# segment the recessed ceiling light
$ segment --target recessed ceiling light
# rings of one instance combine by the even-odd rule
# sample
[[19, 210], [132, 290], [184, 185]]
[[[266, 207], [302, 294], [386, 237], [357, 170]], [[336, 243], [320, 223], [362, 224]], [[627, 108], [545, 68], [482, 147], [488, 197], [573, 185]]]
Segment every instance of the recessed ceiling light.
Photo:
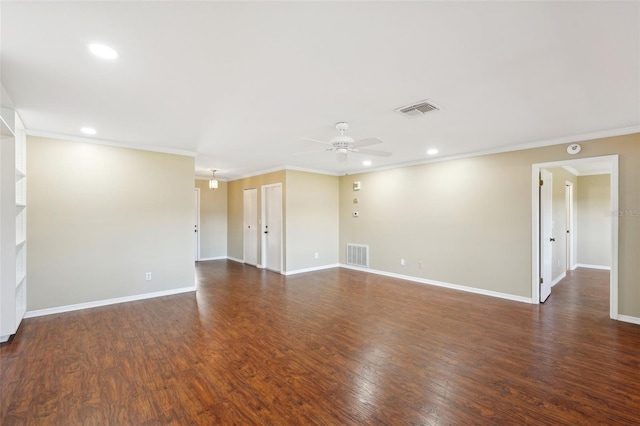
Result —
[[84, 127], [80, 129], [81, 132], [88, 135], [94, 135], [97, 133], [96, 129], [89, 127]]
[[371, 166], [372, 162], [369, 160], [364, 160], [362, 164], [365, 166]]
[[427, 154], [430, 155], [436, 155], [438, 153], [438, 149], [432, 148], [428, 150], [427, 149]]
[[99, 57], [103, 59], [107, 59], [112, 60], [118, 58], [118, 53], [112, 48], [108, 46], [101, 44], [94, 43], [89, 45], [89, 49], [94, 55]]

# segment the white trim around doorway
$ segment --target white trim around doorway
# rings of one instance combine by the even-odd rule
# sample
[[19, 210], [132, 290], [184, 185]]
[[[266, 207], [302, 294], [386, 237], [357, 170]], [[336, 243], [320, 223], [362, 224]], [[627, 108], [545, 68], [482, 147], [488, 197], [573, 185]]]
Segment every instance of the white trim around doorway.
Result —
[[[539, 174], [541, 169], [575, 165], [583, 163], [600, 162], [607, 162], [611, 165], [610, 193], [610, 212], [617, 212], [619, 207], [619, 160], [618, 155], [602, 156], [533, 164], [532, 169], [532, 290], [532, 304], [540, 304], [540, 291], [539, 287], [540, 277], [540, 267], [539, 246], [540, 242], [539, 227]], [[618, 216], [611, 213], [611, 264], [610, 287], [610, 318], [625, 321], [627, 320], [618, 315]]]

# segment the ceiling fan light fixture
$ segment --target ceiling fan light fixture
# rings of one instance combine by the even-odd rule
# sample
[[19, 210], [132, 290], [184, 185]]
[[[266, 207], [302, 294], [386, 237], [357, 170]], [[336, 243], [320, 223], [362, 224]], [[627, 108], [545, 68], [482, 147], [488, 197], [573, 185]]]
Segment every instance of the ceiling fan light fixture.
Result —
[[430, 148], [432, 149], [428, 149], [427, 152], [428, 155], [435, 155], [439, 152], [438, 149], [434, 148]]
[[361, 163], [365, 166], [370, 166], [372, 165], [372, 161], [370, 160], [365, 160]]
[[209, 180], [209, 189], [214, 189], [212, 190], [218, 189], [219, 183], [217, 179], [215, 178], [215, 174], [216, 170], [211, 169], [212, 175], [212, 179]]

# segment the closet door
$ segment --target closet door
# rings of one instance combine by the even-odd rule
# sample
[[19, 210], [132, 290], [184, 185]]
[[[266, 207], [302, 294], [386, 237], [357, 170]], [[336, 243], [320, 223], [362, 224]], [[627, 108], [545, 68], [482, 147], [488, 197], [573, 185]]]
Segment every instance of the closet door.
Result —
[[258, 258], [258, 226], [257, 203], [257, 191], [256, 187], [251, 189], [245, 189], [244, 193], [243, 210], [244, 217], [243, 222], [244, 256], [244, 263], [256, 266]]

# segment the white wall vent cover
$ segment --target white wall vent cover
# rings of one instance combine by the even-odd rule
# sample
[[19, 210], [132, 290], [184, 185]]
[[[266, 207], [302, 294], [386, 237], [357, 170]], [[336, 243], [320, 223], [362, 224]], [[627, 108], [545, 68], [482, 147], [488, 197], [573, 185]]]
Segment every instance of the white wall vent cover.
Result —
[[347, 264], [350, 265], [362, 267], [367, 268], [369, 267], [369, 245], [351, 244], [347, 244]]
[[428, 112], [436, 110], [440, 110], [441, 108], [430, 102], [426, 100], [417, 103], [395, 109], [395, 111], [409, 118], [423, 115]]

